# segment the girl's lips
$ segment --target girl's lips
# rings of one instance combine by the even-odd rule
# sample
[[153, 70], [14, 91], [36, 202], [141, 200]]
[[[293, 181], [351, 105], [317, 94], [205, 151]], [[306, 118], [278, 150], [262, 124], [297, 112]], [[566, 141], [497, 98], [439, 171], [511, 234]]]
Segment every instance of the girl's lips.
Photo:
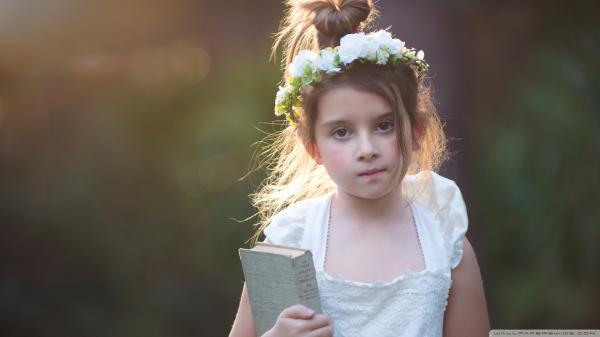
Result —
[[384, 171], [384, 169], [377, 169], [373, 170], [369, 170], [364, 172], [358, 175], [361, 176], [369, 176], [377, 174]]

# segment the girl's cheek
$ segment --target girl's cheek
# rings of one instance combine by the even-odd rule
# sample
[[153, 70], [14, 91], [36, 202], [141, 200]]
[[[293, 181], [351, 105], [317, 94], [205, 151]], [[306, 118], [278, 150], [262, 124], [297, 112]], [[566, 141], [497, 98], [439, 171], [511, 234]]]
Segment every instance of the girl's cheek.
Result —
[[341, 165], [345, 163], [347, 161], [345, 160], [346, 156], [343, 151], [336, 151], [333, 155], [333, 160], [337, 165]]
[[386, 145], [387, 149], [391, 151], [398, 152], [398, 148], [397, 139], [396, 137], [389, 137], [386, 141]]
[[327, 156], [326, 161], [333, 165], [337, 166], [342, 165], [346, 162], [347, 162], [347, 156], [348, 156], [343, 149], [332, 147], [334, 148], [328, 148], [326, 152], [325, 150], [325, 155]]

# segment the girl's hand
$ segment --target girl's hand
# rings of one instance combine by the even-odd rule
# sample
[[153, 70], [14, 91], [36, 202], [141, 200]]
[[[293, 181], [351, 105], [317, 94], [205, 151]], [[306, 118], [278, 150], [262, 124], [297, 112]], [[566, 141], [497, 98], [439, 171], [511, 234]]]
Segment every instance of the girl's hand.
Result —
[[333, 331], [328, 314], [317, 314], [311, 309], [305, 306], [297, 304], [289, 307], [283, 310], [279, 316], [274, 326], [261, 337], [332, 337]]

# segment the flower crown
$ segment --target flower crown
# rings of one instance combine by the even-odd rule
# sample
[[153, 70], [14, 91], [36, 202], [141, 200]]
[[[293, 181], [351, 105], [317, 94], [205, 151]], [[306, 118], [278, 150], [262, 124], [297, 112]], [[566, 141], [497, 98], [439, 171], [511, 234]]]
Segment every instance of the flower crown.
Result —
[[419, 72], [427, 72], [428, 66], [424, 59], [424, 53], [421, 49], [417, 52], [414, 48], [406, 48], [403, 41], [393, 38], [389, 32], [384, 30], [366, 34], [362, 32], [344, 35], [340, 41], [340, 45], [334, 48], [328, 47], [316, 53], [306, 49], [299, 51], [290, 64], [288, 69], [290, 76], [286, 79], [286, 86], [279, 86], [275, 101], [275, 116], [285, 115], [289, 122], [296, 125], [299, 120], [298, 108], [303, 107], [301, 88], [307, 85], [314, 85], [322, 81], [324, 74], [332, 76], [350, 68], [353, 62], [357, 60], [363, 63], [373, 63], [384, 66], [388, 64], [394, 66], [399, 63], [414, 65]]

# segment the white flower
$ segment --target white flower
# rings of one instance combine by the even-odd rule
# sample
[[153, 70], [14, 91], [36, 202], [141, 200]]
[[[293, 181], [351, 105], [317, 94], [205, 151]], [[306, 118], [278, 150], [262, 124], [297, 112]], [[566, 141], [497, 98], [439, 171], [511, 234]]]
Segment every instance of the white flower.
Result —
[[327, 48], [327, 49], [322, 50], [319, 56], [318, 66], [320, 70], [324, 71], [327, 73], [335, 72], [339, 72], [342, 68], [336, 67], [335, 60], [336, 53], [331, 48]]
[[388, 53], [392, 51], [394, 49], [395, 45], [394, 39], [393, 39], [391, 34], [387, 31], [383, 30], [379, 30], [379, 31], [369, 34], [371, 37], [377, 41], [379, 45], [379, 49], [385, 49]]
[[416, 55], [417, 59], [422, 60], [424, 59], [424, 51], [421, 50], [420, 49]]
[[366, 37], [364, 33], [360, 32], [361, 33], [348, 34], [341, 38], [338, 53], [340, 57], [340, 61], [345, 64], [349, 64], [358, 58], [365, 57], [367, 52], [366, 47]]
[[377, 52], [377, 59], [376, 63], [380, 65], [386, 65], [390, 54], [385, 50], [381, 49]]
[[406, 52], [405, 43], [405, 42], [398, 39], [393, 39], [392, 41], [393, 47], [391, 53], [392, 54], [398, 56], [399, 56], [405, 53]]
[[318, 62], [319, 56], [315, 53], [309, 50], [301, 50], [289, 65], [289, 71], [292, 77], [301, 77], [304, 73], [307, 67], [310, 66], [311, 72], [318, 68]]
[[288, 95], [289, 88], [286, 86], [279, 86], [279, 89], [276, 95], [275, 104], [278, 105], [282, 104], [286, 98], [287, 93]]
[[368, 61], [375, 62], [377, 59], [377, 54], [380, 48], [380, 44], [378, 40], [372, 36], [370, 35], [366, 37], [365, 46], [365, 57]]

